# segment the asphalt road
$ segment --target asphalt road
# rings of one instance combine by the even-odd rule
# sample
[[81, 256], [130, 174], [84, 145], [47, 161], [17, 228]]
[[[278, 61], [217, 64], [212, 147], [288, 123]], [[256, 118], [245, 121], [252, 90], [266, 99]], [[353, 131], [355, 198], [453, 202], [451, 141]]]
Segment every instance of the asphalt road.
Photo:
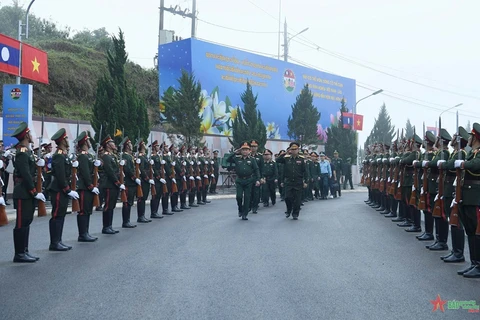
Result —
[[[480, 314], [470, 314], [465, 310], [449, 310], [445, 304], [445, 312], [434, 311], [431, 301], [439, 294], [442, 300], [476, 300], [480, 305], [480, 281], [457, 276], [455, 271], [464, 265], [447, 265], [439, 260], [440, 253], [428, 252], [422, 243], [364, 204], [365, 193], [348, 193], [339, 199], [309, 202], [303, 207], [298, 221], [284, 218], [284, 202], [279, 202], [275, 207], [261, 208], [258, 215], [249, 215], [250, 221], [241, 221], [238, 217], [234, 199], [217, 200], [204, 207], [187, 211], [129, 230], [121, 229], [118, 235], [101, 235], [101, 214], [94, 213], [90, 232], [100, 238], [96, 243], [77, 243], [76, 218], [71, 215], [67, 216], [63, 240], [75, 248], [65, 253], [49, 252], [48, 218], [37, 218], [32, 225], [30, 250], [42, 258], [35, 264], [13, 264], [12, 224], [0, 229], [0, 319], [383, 319], [478, 319]], [[117, 208], [113, 227], [121, 226], [121, 214]]]

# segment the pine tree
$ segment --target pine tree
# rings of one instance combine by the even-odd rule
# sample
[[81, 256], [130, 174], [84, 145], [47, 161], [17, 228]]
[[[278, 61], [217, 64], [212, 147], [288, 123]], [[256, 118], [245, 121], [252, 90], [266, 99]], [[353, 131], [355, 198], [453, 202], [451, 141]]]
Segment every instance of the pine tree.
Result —
[[306, 84], [299, 95], [296, 97], [296, 101], [292, 106], [292, 113], [288, 119], [288, 136], [292, 139], [299, 141], [303, 145], [318, 144], [317, 127], [321, 115], [313, 104], [313, 95]]
[[[147, 139], [150, 132], [150, 126], [147, 113], [147, 109], [144, 101], [138, 97], [135, 88], [128, 86], [125, 75], [125, 68], [128, 58], [125, 48], [125, 42], [123, 33], [120, 29], [118, 37], [114, 36], [112, 38], [113, 48], [107, 52], [107, 63], [109, 72], [100, 78], [97, 83], [97, 91], [96, 100], [93, 109], [93, 116], [91, 120], [92, 126], [96, 133], [96, 138], [98, 141], [100, 125], [103, 126], [101, 135], [102, 139], [109, 134], [113, 137], [118, 129], [123, 131], [123, 136], [129, 136], [132, 142], [139, 138]], [[116, 137], [117, 143], [122, 137]], [[140, 131], [140, 137], [137, 136]]]
[[[379, 142], [382, 143], [392, 141], [393, 139], [395, 127], [391, 125], [391, 119], [389, 115], [385, 104], [383, 104], [380, 109], [379, 113], [378, 118], [375, 119], [374, 125], [372, 130], [366, 141], [365, 145], [367, 146], [371, 144]], [[413, 129], [412, 132], [413, 135]]]
[[257, 140], [259, 144], [259, 150], [263, 150], [265, 146], [267, 137], [266, 127], [262, 119], [260, 111], [257, 110], [257, 95], [254, 95], [251, 86], [247, 81], [246, 90], [241, 95], [241, 99], [244, 104], [243, 111], [239, 112], [232, 125], [232, 137], [229, 139], [231, 144], [236, 148], [240, 147], [241, 144], [246, 141]]
[[194, 75], [182, 70], [182, 74], [178, 81], [179, 83], [179, 89], [175, 89], [171, 87], [165, 91], [162, 100], [165, 107], [165, 115], [169, 125], [168, 133], [172, 134], [175, 133], [181, 135], [180, 139], [185, 143], [189, 145], [198, 145], [203, 137], [203, 133], [201, 130], [202, 119], [199, 115], [202, 105], [201, 84], [195, 80]]
[[406, 125], [405, 136], [408, 137], [412, 137], [414, 133], [414, 130], [409, 119], [407, 119]]
[[[330, 126], [327, 130], [327, 135], [328, 139], [325, 148], [325, 153], [332, 158], [334, 151], [338, 152], [340, 157], [344, 159], [351, 158], [352, 164], [355, 164], [357, 159], [357, 135], [355, 131], [343, 127], [343, 116], [340, 117], [337, 123]], [[346, 106], [346, 102], [342, 98], [340, 110], [341, 114], [344, 112], [349, 112], [349, 110]]]

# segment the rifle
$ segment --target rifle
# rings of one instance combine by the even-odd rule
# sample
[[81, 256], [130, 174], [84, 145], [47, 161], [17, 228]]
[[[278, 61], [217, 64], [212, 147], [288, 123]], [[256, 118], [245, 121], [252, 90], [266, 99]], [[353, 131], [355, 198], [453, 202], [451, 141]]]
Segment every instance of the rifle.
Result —
[[[43, 178], [42, 174], [43, 168], [38, 166], [37, 167], [37, 181], [36, 188], [38, 192], [42, 192], [42, 188]], [[45, 202], [39, 200], [38, 202], [37, 200], [38, 210], [38, 215], [39, 217], [46, 216], [47, 212], [46, 211], [46, 207]], [[41, 132], [41, 136], [39, 138], [38, 159], [41, 159], [41, 144], [43, 139], [44, 129], [44, 115], [42, 114]]]
[[[418, 177], [419, 171], [416, 169], [418, 168], [413, 167], [413, 178], [414, 188], [415, 190], [411, 192], [411, 196], [409, 200], [409, 205], [416, 207], [417, 205], [417, 192], [419, 185], [418, 181]], [[412, 141], [412, 148], [415, 144], [415, 142], [416, 130], [414, 126], [414, 133]], [[414, 151], [417, 155], [415, 160], [417, 160], [418, 156], [418, 151]]]
[[[124, 166], [122, 165], [123, 155], [123, 145], [122, 143], [119, 147], [120, 150], [119, 155], [120, 162], [119, 169], [119, 180], [120, 184], [124, 184], [124, 175], [125, 177], [124, 170]], [[126, 190], [121, 190], [121, 199], [122, 203], [124, 203], [128, 202], [128, 198], [127, 195]]]
[[[76, 191], [77, 177], [77, 169], [76, 167], [72, 167], [72, 173], [70, 189], [73, 191]], [[74, 141], [74, 152], [72, 152], [72, 161], [76, 161], [76, 155], [75, 151], [77, 150], [78, 144], [77, 138], [79, 134], [79, 123], [77, 119], [77, 128], [76, 137]], [[72, 199], [72, 212], [76, 212], [80, 211], [80, 208], [78, 199]]]
[[[456, 168], [455, 192], [454, 201], [452, 205], [450, 216], [450, 225], [460, 228], [459, 213], [459, 209], [458, 207], [462, 200], [462, 188], [464, 176], [464, 171], [460, 168]], [[457, 144], [458, 160], [462, 160], [461, 153], [462, 152], [461, 147], [461, 139], [459, 131], [458, 114], [457, 110], [456, 122], [457, 120]], [[478, 229], [478, 225], [476, 234], [479, 234]]]
[[[148, 152], [149, 170], [149, 179], [152, 180], [154, 179], [154, 174], [153, 165], [151, 159], [151, 155], [152, 149], [151, 151], [153, 141], [152, 132], [150, 135], [150, 147], [148, 148]], [[156, 188], [154, 183], [152, 186], [151, 184], [151, 192], [152, 198], [156, 196]]]
[[[8, 224], [8, 218], [6, 212], [6, 206], [2, 205], [0, 205], [0, 226], [4, 226]], [[4, 184], [3, 180], [0, 177], [0, 188], [3, 188]], [[3, 169], [0, 170], [1, 171], [3, 172]]]
[[[419, 204], [418, 205], [418, 209], [424, 211], [428, 210], [429, 208], [429, 199], [427, 190], [428, 188], [428, 170], [425, 166], [422, 170], [423, 171], [422, 178], [422, 185]], [[422, 141], [423, 147], [425, 151], [424, 156], [424, 160], [429, 157], [428, 156], [427, 147], [425, 141], [425, 136], [424, 137]], [[427, 135], [426, 134], [425, 127], [425, 123], [423, 123], [423, 129], [424, 135]]]
[[[195, 156], [196, 164], [195, 175], [196, 177], [200, 177], [201, 176], [200, 167], [198, 157], [198, 152]], [[197, 190], [201, 190], [202, 188], [202, 179], [200, 178], [200, 180], [197, 180]]]
[[212, 178], [211, 184], [212, 183], [214, 186], [216, 183], [216, 178], [214, 172], [214, 163], [212, 165], [212, 162], [214, 162], [213, 154], [214, 154], [213, 150], [213, 146], [212, 148], [211, 158], [210, 165], [210, 175]]
[[[395, 194], [395, 199], [399, 201], [403, 200], [402, 199], [402, 189], [404, 182], [404, 172], [405, 166], [403, 166], [399, 161], [398, 166], [398, 174], [397, 179], [398, 183], [397, 188]], [[402, 128], [402, 142], [403, 140], [403, 130]], [[403, 146], [403, 150], [405, 153], [405, 146]]]
[[[161, 158], [160, 156], [161, 162], [161, 166], [160, 173], [161, 178], [165, 180], [165, 166], [162, 162], [164, 160], [163, 157], [163, 150], [161, 150], [162, 154]], [[162, 183], [162, 191], [163, 195], [169, 194], [168, 193], [168, 188], [166, 184], [164, 183]]]
[[[438, 189], [437, 200], [435, 201], [432, 216], [436, 218], [442, 218], [446, 219], [444, 212], [444, 178], [445, 172], [443, 168], [439, 168], [438, 185]], [[443, 142], [441, 136], [441, 117], [439, 117], [439, 132], [438, 137], [439, 139], [441, 160], [444, 160], [444, 153]]]
[[[190, 180], [190, 191], [194, 189], [196, 185], [195, 180], [195, 176], [193, 168], [193, 165], [190, 165], [189, 169], [189, 173], [190, 177], [194, 177], [194, 180]], [[189, 156], [187, 156], [187, 161], [190, 160], [193, 164], [192, 158]]]
[[[99, 139], [97, 144], [96, 149], [95, 161], [98, 161], [98, 157], [99, 149], [101, 141], [102, 130], [103, 128], [103, 124], [101, 124], [99, 134]], [[98, 167], [94, 165], [93, 182], [94, 187], [97, 187], [98, 183], [98, 175], [99, 177], [98, 171]], [[100, 200], [99, 195], [95, 194], [94, 193], [93, 202], [93, 206], [95, 207], [99, 207], [100, 205]]]
[[[137, 154], [135, 164], [135, 175], [136, 179], [140, 179], [140, 164], [141, 162], [139, 149], [141, 142], [139, 137], [137, 141]], [[141, 184], [139, 185], [137, 185], [137, 198], [142, 198], [143, 196], [143, 192]]]
[[182, 158], [184, 157], [182, 156], [181, 175], [180, 173], [182, 180], [182, 192], [186, 192], [187, 190], [186, 173], [186, 166], [182, 163], [186, 162], [186, 159]]

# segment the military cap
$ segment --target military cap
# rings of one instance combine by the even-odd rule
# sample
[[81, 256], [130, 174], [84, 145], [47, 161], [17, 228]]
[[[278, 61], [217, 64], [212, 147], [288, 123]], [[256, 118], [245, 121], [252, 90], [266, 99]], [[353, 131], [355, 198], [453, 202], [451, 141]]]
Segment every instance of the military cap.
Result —
[[192, 150], [192, 147], [190, 146], [188, 146], [187, 151], [189, 154]]
[[318, 157], [318, 154], [317, 153], [313, 151], [313, 152], [310, 153], [310, 156], [314, 157]]
[[101, 146], [105, 147], [109, 142], [113, 142], [113, 140], [110, 135], [107, 135], [103, 140], [101, 143]]
[[386, 141], [385, 143], [384, 141], [384, 146], [388, 148], [392, 147], [391, 146], [391, 141]]
[[442, 140], [450, 142], [452, 139], [451, 135], [450, 135], [446, 129], [442, 128], [441, 131], [441, 132], [440, 136]]
[[171, 144], [168, 149], [170, 151], [172, 151], [173, 147], [174, 149], [174, 144]]
[[125, 136], [123, 140], [120, 142], [120, 147], [121, 145], [123, 149], [127, 143], [131, 141], [128, 136]]
[[33, 149], [33, 152], [36, 153], [38, 152], [39, 148], [40, 147], [37, 147]]
[[413, 138], [413, 141], [419, 145], [422, 145], [423, 143], [423, 141], [416, 133]]
[[458, 130], [459, 130], [459, 134], [461, 138], [462, 139], [466, 141], [468, 141], [469, 137], [469, 136], [468, 132], [464, 128], [460, 126]]
[[79, 134], [80, 135], [76, 138], [77, 144], [78, 146], [79, 144], [79, 146], [84, 144], [89, 138], [89, 137], [86, 131], [84, 131]]
[[135, 145], [136, 148], [138, 148], [142, 145], [146, 145], [145, 144], [143, 140], [143, 138], [139, 138], [141, 139], [138, 139]]
[[338, 154], [338, 151], [336, 149], [333, 154]]
[[244, 142], [241, 146], [241, 149], [250, 149], [250, 144], [248, 142]]
[[28, 132], [30, 132], [30, 128], [29, 130], [28, 125], [26, 122], [22, 122], [17, 128], [12, 135], [14, 137], [18, 139], [19, 141], [23, 139]]
[[181, 151], [185, 150], [187, 148], [185, 147], [187, 146], [183, 145], [178, 149]]
[[300, 146], [301, 145], [297, 142], [291, 142], [289, 146], [289, 147], [291, 150], [295, 150], [299, 148]]
[[57, 144], [59, 143], [67, 137], [66, 130], [64, 128], [60, 128], [51, 138], [51, 140], [55, 141]]
[[273, 152], [271, 150], [267, 149], [265, 149], [264, 154], [265, 155], [273, 155]]
[[349, 162], [351, 161], [351, 158], [347, 158], [346, 161]]
[[321, 157], [325, 157], [326, 156], [322, 151], [319, 156]]
[[208, 150], [208, 147], [205, 145], [202, 150], [204, 151]]
[[154, 140], [149, 146], [150, 147], [154, 147], [158, 145], [158, 140]]
[[[46, 147], [48, 144], [45, 142], [44, 141], [41, 145], [42, 147]], [[3, 142], [2, 140], [1, 142]]]
[[258, 147], [258, 142], [255, 140], [251, 140], [250, 145], [253, 147]]
[[434, 135], [431, 131], [427, 131], [425, 135], [425, 140], [430, 144], [434, 144], [436, 139]]
[[474, 123], [472, 127], [472, 130], [470, 134], [474, 135], [477, 139], [480, 139], [480, 124], [476, 123]]
[[50, 143], [46, 144], [45, 144], [44, 148], [45, 146], [45, 148], [52, 147], [52, 144]]
[[213, 153], [216, 154], [214, 153], [219, 153], [219, 150], [214, 150]]

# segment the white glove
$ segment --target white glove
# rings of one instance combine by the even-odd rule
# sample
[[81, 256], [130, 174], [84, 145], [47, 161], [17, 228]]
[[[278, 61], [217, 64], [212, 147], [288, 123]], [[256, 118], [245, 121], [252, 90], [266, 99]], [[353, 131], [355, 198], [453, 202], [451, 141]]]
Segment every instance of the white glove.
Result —
[[208, 161], [205, 161], [204, 164], [207, 165], [208, 165]]
[[12, 151], [9, 150], [5, 151], [4, 156], [5, 157], [9, 157], [7, 156], [11, 155], [11, 152]]
[[4, 164], [2, 160], [0, 160], [0, 168], [3, 168], [4, 166]]
[[141, 159], [136, 159], [136, 163], [138, 164], [141, 164]]
[[186, 181], [186, 176], [183, 176], [183, 180]]
[[120, 190], [125, 190], [126, 189], [124, 184], [121, 184], [119, 187]]
[[184, 160], [182, 163], [182, 166], [186, 166], [186, 162]]
[[412, 185], [412, 191], [413, 193], [416, 189], [414, 185]]
[[436, 194], [434, 201], [435, 202], [438, 200], [439, 196], [440, 195]]
[[165, 160], [161, 160], [161, 164], [164, 165], [166, 164], [166, 161]]
[[0, 205], [2, 206], [6, 206], [5, 200], [4, 200], [3, 196], [0, 196]]
[[149, 161], [150, 165], [154, 165], [154, 160], [151, 160]]
[[168, 155], [169, 156], [171, 156], [171, 152], [169, 150]]
[[440, 164], [447, 162], [444, 160], [438, 160], [437, 163], [437, 167], [441, 168], [440, 167]]
[[125, 164], [125, 160], [122, 160], [119, 162], [120, 166], [124, 166]]
[[412, 162], [413, 166], [414, 166], [420, 161], [416, 160], [415, 160]]
[[161, 177], [160, 181], [162, 184], [166, 184], [166, 180], [162, 178]]
[[46, 202], [46, 199], [43, 193], [37, 193], [37, 194], [34, 198], [41, 201]]
[[47, 168], [51, 169], [52, 168], [52, 164], [50, 163], [48, 163], [47, 166]]
[[422, 167], [426, 167], [428, 163], [428, 161], [424, 160], [422, 162]]
[[141, 185], [141, 181], [138, 177], [137, 179], [136, 177], [135, 182], [137, 185]]
[[44, 159], [39, 159], [36, 163], [37, 166], [41, 167], [45, 166], [45, 162]]
[[201, 162], [199, 161], [198, 160], [197, 165], [201, 165]]
[[[99, 167], [101, 165], [101, 161], [99, 160], [95, 160], [94, 162], [94, 166]], [[123, 159], [122, 161], [124, 161]]]
[[208, 179], [208, 175], [203, 175], [205, 176], [203, 177]]
[[450, 208], [452, 208], [456, 205], [458, 204], [455, 200], [454, 198], [451, 204]]
[[95, 187], [90, 191], [93, 193], [97, 195], [99, 194], [99, 189], [96, 187]]
[[401, 182], [399, 180], [397, 187], [398, 188], [402, 187], [401, 186]]
[[388, 160], [391, 162], [393, 162], [395, 159], [393, 157]]
[[192, 181], [196, 179], [192, 176], [191, 177], [190, 175], [189, 180], [193, 180]]
[[374, 180], [379, 181], [379, 177], [375, 177], [377, 178]]
[[421, 194], [424, 194], [424, 189], [425, 188], [421, 187]]
[[214, 163], [213, 159], [210, 163], [213, 165]]
[[171, 164], [173, 166], [175, 166], [176, 162], [174, 161], [172, 161]]
[[149, 184], [154, 185], [155, 183], [156, 182], [152, 179], [150, 179], [149, 182]]
[[197, 180], [201, 180], [201, 177], [199, 176], [196, 177]]
[[195, 163], [192, 161], [190, 161], [190, 165], [193, 165]]
[[461, 168], [461, 167], [464, 162], [464, 160], [455, 160], [454, 164], [455, 168]]
[[381, 162], [381, 160], [383, 159], [379, 158], [377, 159], [377, 163]]
[[79, 198], [79, 194], [75, 191], [74, 192], [73, 190], [69, 192], [68, 195], [70, 197], [73, 199], [77, 199]]
[[387, 163], [388, 159], [387, 158], [383, 158], [382, 161], [385, 163]]
[[170, 179], [172, 180], [172, 183], [176, 184], [177, 183], [175, 178]]
[[398, 156], [396, 156], [395, 159], [400, 159], [400, 157]]
[[213, 174], [210, 175], [212, 176], [210, 177], [215, 178], [215, 175]]
[[456, 177], [453, 183], [453, 186], [456, 187], [457, 185], [457, 179]]
[[79, 162], [77, 161], [73, 161], [72, 163], [72, 167], [75, 168], [77, 168], [79, 166]]
[[389, 177], [388, 176], [387, 182], [390, 183], [391, 182], [391, 178]]

